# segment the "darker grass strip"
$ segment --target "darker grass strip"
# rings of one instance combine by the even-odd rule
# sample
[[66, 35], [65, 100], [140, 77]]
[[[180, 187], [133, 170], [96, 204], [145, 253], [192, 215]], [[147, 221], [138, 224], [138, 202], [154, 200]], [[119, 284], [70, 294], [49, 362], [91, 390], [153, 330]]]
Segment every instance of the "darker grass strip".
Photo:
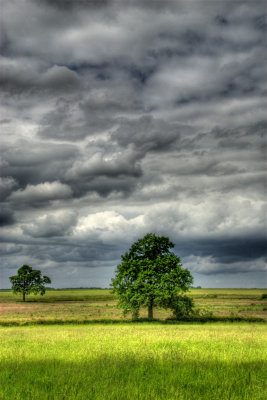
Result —
[[265, 319], [257, 317], [251, 317], [229, 316], [221, 317], [213, 316], [203, 317], [199, 317], [185, 318], [180, 320], [174, 319], [167, 319], [163, 320], [159, 319], [155, 319], [151, 320], [146, 318], [141, 318], [136, 320], [130, 319], [86, 319], [82, 320], [72, 319], [65, 320], [61, 319], [54, 319], [22, 321], [0, 321], [0, 326], [6, 327], [11, 326], [21, 326], [44, 325], [67, 325], [71, 324], [78, 325], [103, 324], [131, 324], [136, 323], [140, 324], [145, 323], [152, 323], [167, 325], [165, 324], [177, 325], [181, 324], [194, 323], [206, 323], [227, 322], [236, 323], [234, 322], [263, 323], [267, 323]]

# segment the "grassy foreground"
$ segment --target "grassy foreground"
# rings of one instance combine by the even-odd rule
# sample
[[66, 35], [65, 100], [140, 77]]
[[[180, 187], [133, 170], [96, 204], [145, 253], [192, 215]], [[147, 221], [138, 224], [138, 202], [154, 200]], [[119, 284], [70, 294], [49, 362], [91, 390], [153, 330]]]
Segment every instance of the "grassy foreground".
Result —
[[[21, 325], [31, 323], [68, 323], [75, 322], [79, 323], [94, 320], [122, 320], [122, 311], [117, 308], [117, 300], [110, 290], [74, 289], [69, 290], [48, 290], [44, 296], [27, 296], [27, 302], [23, 303], [21, 297], [13, 295], [11, 291], [0, 292], [0, 325]], [[267, 289], [192, 289], [189, 294], [193, 297], [197, 308], [203, 313], [207, 313], [212, 312], [215, 317], [220, 318], [246, 319], [259, 318], [267, 321]], [[155, 309], [154, 317], [158, 319], [165, 319], [171, 317], [171, 311], [160, 309]], [[147, 310], [143, 309], [139, 315], [143, 318], [147, 316]]]
[[72, 325], [56, 326], [0, 327], [1, 356], [0, 361], [0, 398], [4, 400], [101, 400], [153, 399], [208, 400], [265, 400], [267, 396], [267, 324], [228, 323], [204, 324], [192, 324], [176, 325], [142, 324], [91, 325], [83, 326]]

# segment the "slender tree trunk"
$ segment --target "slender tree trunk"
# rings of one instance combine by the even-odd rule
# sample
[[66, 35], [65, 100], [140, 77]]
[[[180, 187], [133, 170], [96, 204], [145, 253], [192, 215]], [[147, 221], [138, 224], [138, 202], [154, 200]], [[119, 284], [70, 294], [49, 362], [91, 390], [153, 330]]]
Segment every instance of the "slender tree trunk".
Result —
[[23, 292], [23, 300], [25, 303], [25, 292]]
[[153, 299], [151, 299], [149, 304], [148, 307], [148, 317], [149, 319], [153, 319]]

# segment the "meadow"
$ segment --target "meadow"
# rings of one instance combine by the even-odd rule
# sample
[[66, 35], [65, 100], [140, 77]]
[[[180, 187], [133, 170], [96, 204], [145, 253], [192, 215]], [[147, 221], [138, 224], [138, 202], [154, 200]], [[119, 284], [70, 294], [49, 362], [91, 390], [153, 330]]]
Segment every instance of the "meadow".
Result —
[[141, 310], [141, 322], [132, 322], [130, 316], [122, 319], [121, 310], [116, 307], [116, 299], [110, 290], [72, 289], [68, 290], [48, 290], [44, 296], [28, 296], [25, 304], [19, 296], [14, 296], [11, 291], [0, 291], [0, 400], [7, 400], [144, 400], [265, 400], [267, 396], [267, 289], [192, 289], [190, 294], [203, 315], [209, 316], [212, 312], [216, 322], [208, 322], [210, 318], [204, 318], [201, 324], [197, 321], [186, 322], [169, 320], [171, 315], [168, 311], [155, 309], [155, 322], [145, 322], [146, 310]]
[[[121, 310], [117, 306], [117, 301], [111, 290], [91, 289], [71, 289], [67, 290], [48, 290], [44, 296], [37, 296], [33, 295], [27, 296], [25, 304], [22, 301], [21, 296], [15, 295], [10, 291], [0, 291], [0, 325], [20, 325], [32, 323], [73, 323], [71, 322], [82, 323], [89, 322], [93, 320], [108, 320], [119, 321], [130, 319], [130, 314], [123, 319]], [[189, 295], [193, 297], [197, 308], [201, 312], [199, 313], [209, 315], [211, 312], [215, 318], [235, 320], [242, 319], [253, 320], [261, 319], [267, 321], [267, 289], [191, 289]], [[164, 320], [172, 316], [170, 311], [156, 308], [154, 315], [156, 319]], [[140, 315], [141, 319], [147, 317], [147, 309], [142, 309]]]
[[130, 324], [104, 324], [48, 326], [0, 327], [1, 354], [0, 365], [0, 398], [4, 400], [113, 400], [141, 399], [170, 400], [174, 399], [189, 400], [265, 400], [267, 396], [266, 384], [267, 378], [267, 324], [229, 323], [163, 325], [159, 323]]

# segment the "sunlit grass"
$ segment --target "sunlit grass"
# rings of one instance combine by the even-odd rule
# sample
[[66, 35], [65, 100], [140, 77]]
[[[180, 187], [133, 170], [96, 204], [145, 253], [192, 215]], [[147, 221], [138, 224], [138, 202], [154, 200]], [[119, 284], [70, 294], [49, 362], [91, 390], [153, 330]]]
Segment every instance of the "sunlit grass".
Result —
[[8, 328], [0, 328], [1, 355], [0, 378], [0, 398], [6, 400], [71, 399], [75, 400], [98, 399], [187, 399], [224, 400], [229, 399], [258, 400], [267, 398], [266, 386], [267, 372], [267, 324], [225, 324], [219, 323], [202, 325], [195, 324], [179, 325], [140, 324], [122, 325], [100, 325], [74, 326], [76, 325]]

